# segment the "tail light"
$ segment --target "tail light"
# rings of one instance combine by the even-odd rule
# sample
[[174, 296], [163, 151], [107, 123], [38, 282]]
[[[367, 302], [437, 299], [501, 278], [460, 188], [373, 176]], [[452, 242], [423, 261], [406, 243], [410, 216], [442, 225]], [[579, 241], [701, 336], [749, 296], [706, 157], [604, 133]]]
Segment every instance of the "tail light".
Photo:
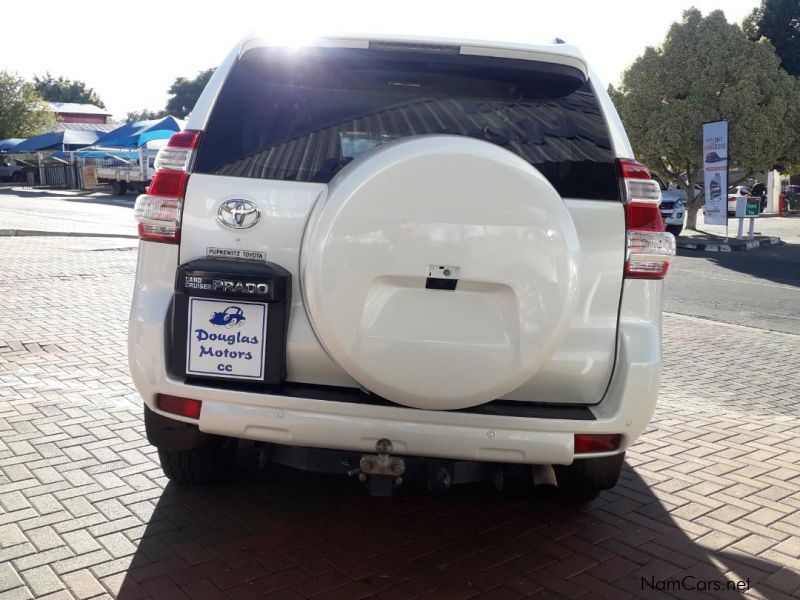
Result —
[[134, 217], [138, 223], [139, 238], [143, 240], [176, 244], [180, 242], [180, 225], [183, 202], [195, 154], [201, 135], [200, 131], [187, 130], [173, 134], [167, 145], [159, 151], [155, 161], [155, 175], [145, 194], [137, 198], [134, 211]]
[[578, 454], [613, 451], [619, 449], [622, 438], [621, 434], [574, 434], [574, 453]]
[[156, 404], [159, 409], [163, 411], [195, 419], [199, 419], [202, 406], [202, 401], [198, 400], [163, 394], [157, 394], [156, 400]]
[[622, 189], [626, 224], [626, 256], [624, 270], [625, 277], [631, 279], [663, 279], [667, 272], [671, 258], [675, 255], [676, 242], [673, 235], [665, 231], [659, 207], [661, 195], [658, 183], [651, 179], [649, 170], [645, 165], [629, 159], [618, 159], [618, 170]]

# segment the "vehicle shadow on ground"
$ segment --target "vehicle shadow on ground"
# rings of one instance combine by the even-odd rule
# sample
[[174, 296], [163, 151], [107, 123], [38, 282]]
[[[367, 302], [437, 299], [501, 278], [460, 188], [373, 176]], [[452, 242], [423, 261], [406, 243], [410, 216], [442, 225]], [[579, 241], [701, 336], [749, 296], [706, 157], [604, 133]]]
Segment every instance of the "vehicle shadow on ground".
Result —
[[119, 590], [119, 599], [168, 598], [260, 598], [283, 589], [282, 598], [303, 598], [326, 592], [333, 598], [397, 597], [472, 597], [518, 597], [541, 594], [551, 597], [714, 597], [745, 598], [744, 586], [768, 599], [788, 597], [800, 589], [800, 575], [768, 561], [729, 550], [713, 550], [692, 540], [676, 523], [645, 481], [627, 464], [618, 487], [588, 505], [563, 505], [547, 493], [533, 498], [520, 492], [499, 493], [485, 485], [454, 488], [445, 496], [436, 496], [424, 490], [403, 487], [395, 498], [372, 498], [356, 481], [339, 476], [314, 475], [277, 467], [266, 473], [258, 471], [251, 456], [237, 482], [213, 488], [186, 488], [169, 483], [162, 493]]
[[766, 247], [748, 251], [726, 252], [710, 252], [680, 249], [677, 254], [681, 257], [706, 260], [725, 269], [748, 275], [776, 283], [800, 287], [800, 244], [783, 243], [782, 245]]

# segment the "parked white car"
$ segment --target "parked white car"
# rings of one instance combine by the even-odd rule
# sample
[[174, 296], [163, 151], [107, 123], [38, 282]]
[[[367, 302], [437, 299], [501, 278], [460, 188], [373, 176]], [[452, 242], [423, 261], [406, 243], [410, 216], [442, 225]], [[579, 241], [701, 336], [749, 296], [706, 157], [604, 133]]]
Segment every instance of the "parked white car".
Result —
[[685, 191], [668, 187], [659, 176], [655, 174], [651, 174], [652, 178], [659, 186], [661, 193], [661, 201], [659, 206], [662, 218], [666, 227], [666, 231], [670, 232], [676, 237], [680, 234], [683, 228], [685, 220], [686, 209], [684, 204], [687, 196]]
[[738, 197], [744, 197], [752, 199], [758, 199], [760, 202], [759, 212], [763, 212], [766, 206], [766, 198], [761, 196], [755, 195], [752, 191], [750, 187], [743, 185], [729, 186], [727, 200], [727, 209], [729, 216], [735, 215], [736, 211], [736, 205]]
[[675, 250], [675, 238], [662, 230], [659, 186], [636, 160], [613, 105], [580, 52], [571, 45], [515, 45], [461, 40], [327, 37], [301, 49], [272, 46], [267, 40], [249, 38], [237, 45], [211, 78], [186, 125], [158, 155], [153, 183], [135, 205], [141, 241], [129, 329], [130, 369], [144, 403], [148, 439], [157, 446], [165, 475], [181, 483], [213, 481], [230, 473], [238, 439], [258, 441], [265, 459], [305, 469], [346, 473], [365, 482], [373, 494], [388, 494], [403, 481], [419, 479], [440, 490], [461, 481], [500, 480], [515, 469], [540, 482], [554, 475], [565, 498], [590, 499], [617, 482], [626, 449], [644, 430], [655, 408], [661, 365], [661, 314], [663, 279]]

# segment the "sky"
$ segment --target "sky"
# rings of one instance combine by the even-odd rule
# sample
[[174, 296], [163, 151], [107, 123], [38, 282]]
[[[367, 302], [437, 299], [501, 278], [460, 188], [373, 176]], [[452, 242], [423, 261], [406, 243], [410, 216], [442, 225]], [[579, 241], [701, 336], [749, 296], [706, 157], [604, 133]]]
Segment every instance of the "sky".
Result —
[[604, 85], [618, 82], [622, 72], [649, 46], [660, 45], [669, 27], [687, 7], [695, 6], [705, 13], [722, 8], [730, 22], [741, 22], [760, 0], [592, 0], [527, 1], [377, 0], [294, 0], [289, 2], [229, 0], [210, 2], [137, 2], [120, 4], [107, 1], [83, 0], [76, 2], [38, 2], [33, 16], [30, 2], [5, 2], [1, 12], [4, 25], [0, 40], [0, 70], [9, 70], [27, 78], [50, 71], [53, 75], [82, 80], [97, 91], [116, 120], [123, 120], [127, 112], [145, 108], [163, 110], [170, 86], [177, 76], [192, 77], [200, 71], [218, 65], [239, 39], [255, 30], [267, 37], [277, 35], [284, 39], [313, 37], [315, 33], [385, 33], [455, 37], [518, 42], [547, 42], [557, 36], [580, 47]]

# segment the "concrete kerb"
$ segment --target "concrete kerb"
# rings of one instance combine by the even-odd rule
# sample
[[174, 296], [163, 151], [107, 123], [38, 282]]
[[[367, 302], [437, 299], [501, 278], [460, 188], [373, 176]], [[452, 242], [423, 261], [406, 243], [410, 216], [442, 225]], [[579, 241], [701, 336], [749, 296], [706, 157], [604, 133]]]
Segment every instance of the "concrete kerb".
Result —
[[685, 236], [679, 236], [676, 241], [678, 248], [700, 251], [715, 252], [721, 252], [744, 251], [781, 244], [782, 242], [780, 238], [776, 236], [770, 236], [758, 237], [752, 240], [746, 239], [726, 238], [719, 238], [707, 239]]
[[138, 239], [137, 235], [114, 233], [74, 232], [36, 230], [12, 229], [0, 229], [0, 237], [70, 237], [93, 238], [115, 238]]

